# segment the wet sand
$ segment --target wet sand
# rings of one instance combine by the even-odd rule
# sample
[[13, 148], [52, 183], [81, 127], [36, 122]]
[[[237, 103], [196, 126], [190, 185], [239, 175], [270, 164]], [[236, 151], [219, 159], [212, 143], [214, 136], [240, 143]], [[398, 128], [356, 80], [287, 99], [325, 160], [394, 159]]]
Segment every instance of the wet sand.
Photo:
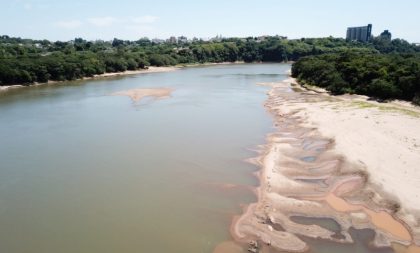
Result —
[[17, 88], [26, 87], [22, 85], [9, 85], [7, 86], [0, 86], [0, 91], [5, 91], [12, 88]]
[[[106, 73], [98, 75], [96, 75], [92, 78], [111, 77], [128, 75], [133, 75], [149, 73], [169, 72], [178, 70], [180, 68], [176, 67], [153, 67], [151, 66], [146, 69], [142, 69], [129, 71], [120, 72], [110, 73]], [[83, 79], [93, 79], [88, 77]]]
[[173, 90], [174, 89], [168, 88], [141, 88], [137, 89], [133, 89], [114, 93], [111, 95], [118, 96], [126, 96], [130, 98], [134, 102], [138, 102], [147, 97], [149, 97], [155, 99], [161, 99], [168, 98], [170, 97]]
[[[267, 109], [272, 113], [277, 131], [267, 136], [267, 143], [261, 150], [261, 156], [251, 160], [262, 168], [258, 174], [261, 184], [257, 190], [258, 202], [250, 205], [241, 216], [234, 220], [231, 230], [233, 237], [238, 241], [244, 243], [254, 241], [276, 250], [292, 252], [303, 252], [309, 250], [310, 246], [303, 238], [325, 239], [339, 243], [354, 243], [350, 229], [370, 229], [376, 234], [371, 244], [375, 247], [393, 248], [397, 252], [420, 252], [420, 224], [420, 203], [419, 198], [420, 172], [416, 165], [420, 160], [420, 112], [417, 108], [396, 103], [384, 105], [369, 101], [361, 96], [349, 96], [333, 97], [323, 92], [308, 90], [297, 85], [293, 78], [282, 82], [261, 84], [271, 87], [266, 104]], [[315, 224], [302, 224], [292, 221], [295, 216], [331, 219], [340, 225], [341, 235], [337, 238], [337, 232]], [[281, 231], [274, 228], [281, 227]]]

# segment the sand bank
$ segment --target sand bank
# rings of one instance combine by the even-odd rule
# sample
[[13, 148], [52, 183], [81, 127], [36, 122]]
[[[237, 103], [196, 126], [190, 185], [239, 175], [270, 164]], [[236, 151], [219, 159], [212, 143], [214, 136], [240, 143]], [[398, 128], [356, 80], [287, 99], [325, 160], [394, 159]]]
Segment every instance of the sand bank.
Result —
[[133, 89], [114, 93], [111, 95], [118, 96], [127, 96], [132, 99], [133, 102], [138, 102], [143, 99], [143, 98], [150, 97], [154, 99], [161, 99], [168, 98], [170, 97], [173, 90], [174, 89], [168, 88], [140, 88], [138, 89]]
[[[407, 245], [410, 252], [420, 252], [420, 226], [420, 172], [418, 165], [420, 161], [420, 112], [418, 108], [400, 103], [381, 104], [367, 100], [361, 96], [347, 96], [333, 97], [324, 92], [308, 90], [296, 85], [293, 78], [279, 83], [263, 84], [272, 87], [268, 95], [266, 106], [273, 115], [277, 131], [269, 135], [261, 156], [252, 160], [262, 168], [259, 174], [261, 185], [258, 189], [258, 202], [249, 206], [243, 215], [237, 218], [232, 225], [232, 234], [239, 241], [257, 241], [279, 250], [294, 252], [302, 252], [308, 250], [309, 246], [300, 236], [315, 238], [322, 238], [340, 243], [352, 243], [353, 239], [349, 232], [350, 228], [375, 230], [376, 235], [372, 244], [378, 247], [392, 247], [399, 252], [407, 251]], [[295, 222], [289, 217], [297, 216], [333, 219], [340, 227], [341, 232], [332, 231], [318, 224], [307, 225]]]
[[0, 91], [5, 91], [9, 89], [16, 88], [26, 87], [22, 85], [10, 85], [8, 86], [0, 86]]
[[[108, 78], [120, 76], [133, 75], [152, 73], [169, 72], [175, 71], [183, 68], [192, 67], [208, 66], [219, 65], [242, 64], [244, 64], [244, 62], [237, 61], [239, 62], [232, 62], [210, 63], [184, 64], [176, 65], [178, 66], [161, 67], [157, 67], [151, 66], [146, 69], [132, 70], [121, 72], [106, 73], [92, 76], [94, 77], [85, 77], [79, 80], [89, 80], [103, 78]], [[67, 81], [55, 81], [51, 80], [46, 83], [35, 83], [27, 85], [10, 85], [0, 86], [0, 91], [5, 91], [11, 88], [17, 88], [33, 86], [33, 85], [52, 84], [61, 83]]]
[[[150, 67], [147, 69], [142, 69], [129, 71], [110, 73], [106, 73], [98, 75], [96, 75], [92, 78], [112, 77], [118, 76], [133, 75], [150, 73], [169, 72], [174, 71], [180, 69], [177, 67]], [[88, 77], [83, 79], [93, 79]]]
[[[167, 72], [171, 72], [180, 69], [179, 67], [150, 67], [147, 69], [141, 69], [137, 70], [120, 72], [106, 73], [98, 75], [94, 75], [93, 77], [85, 77], [79, 80], [89, 80], [103, 78], [108, 78], [120, 76], [133, 75], [152, 73]], [[53, 84], [65, 82], [69, 82], [67, 81], [55, 81], [51, 80], [46, 83], [35, 83], [27, 85], [12, 85], [0, 86], [0, 91], [6, 91], [13, 88], [17, 88], [28, 87], [36, 85]]]

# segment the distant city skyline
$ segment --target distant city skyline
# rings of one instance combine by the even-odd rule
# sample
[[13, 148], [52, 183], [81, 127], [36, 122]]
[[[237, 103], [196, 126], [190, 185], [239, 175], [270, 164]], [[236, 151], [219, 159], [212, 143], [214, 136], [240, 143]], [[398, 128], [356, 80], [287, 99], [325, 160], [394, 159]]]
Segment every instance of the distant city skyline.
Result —
[[362, 26], [368, 24], [373, 24], [372, 35], [377, 36], [385, 30], [391, 31], [394, 38], [401, 38], [413, 43], [420, 43], [420, 19], [417, 13], [420, 8], [420, 2], [415, 0], [385, 1], [375, 0], [365, 1], [359, 0], [345, 1], [325, 0], [312, 1], [308, 0], [262, 0], [258, 1], [238, 0], [186, 1], [188, 0], [168, 1], [161, 0], [147, 1], [123, 0], [108, 2], [98, 0], [84, 1], [80, 0], [66, 1], [40, 0], [13, 0], [2, 3], [2, 14], [0, 18], [0, 35], [7, 35], [15, 37], [56, 40], [69, 40], [79, 37], [89, 40], [103, 39], [108, 40], [115, 38], [134, 40], [144, 37], [166, 39], [172, 36], [185, 36], [189, 38], [210, 38], [219, 35], [226, 37], [240, 37], [270, 35], [286, 36], [290, 38], [315, 37], [326, 37], [331, 36], [345, 38], [347, 27]]

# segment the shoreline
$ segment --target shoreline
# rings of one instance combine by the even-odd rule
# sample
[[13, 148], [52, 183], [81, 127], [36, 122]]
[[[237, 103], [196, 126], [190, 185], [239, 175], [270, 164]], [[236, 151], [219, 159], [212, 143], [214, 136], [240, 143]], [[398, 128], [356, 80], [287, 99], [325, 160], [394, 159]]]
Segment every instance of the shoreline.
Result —
[[124, 76], [142, 74], [154, 73], [169, 72], [175, 71], [181, 68], [178, 67], [166, 66], [164, 67], [150, 67], [147, 69], [132, 70], [128, 70], [123, 72], [116, 72], [106, 73], [98, 75], [96, 75], [93, 77], [87, 77], [79, 80], [87, 80], [112, 77], [120, 76]]
[[105, 73], [97, 75], [95, 75], [92, 77], [86, 77], [79, 79], [72, 80], [58, 81], [49, 80], [48, 82], [44, 83], [35, 83], [27, 85], [10, 85], [0, 86], [0, 91], [6, 91], [10, 89], [30, 87], [35, 86], [44, 85], [57, 84], [67, 82], [77, 81], [92, 80], [100, 79], [105, 78], [109, 78], [121, 76], [125, 76], [143, 74], [153, 73], [170, 72], [175, 71], [181, 69], [181, 67], [174, 67], [170, 66], [172, 67], [149, 67], [148, 69], [130, 70], [122, 72], [115, 72]]
[[123, 76], [136, 75], [140, 74], [157, 73], [170, 72], [178, 70], [185, 68], [196, 67], [209, 66], [226, 65], [243, 64], [247, 64], [244, 62], [237, 61], [239, 62], [230, 62], [210, 63], [212, 62], [207, 63], [185, 64], [181, 64], [173, 66], [163, 66], [161, 67], [151, 66], [147, 69], [129, 70], [122, 72], [113, 72], [96, 75], [92, 77], [86, 77], [79, 79], [72, 80], [56, 81], [50, 80], [45, 83], [34, 83], [27, 85], [18, 84], [14, 85], [6, 85], [0, 86], [0, 91], [6, 91], [10, 89], [22, 88], [27, 87], [42, 85], [55, 84], [59, 83], [75, 81], [92, 80], [105, 78], [109, 78]]
[[[271, 87], [265, 106], [272, 116], [276, 127], [275, 132], [268, 135], [267, 144], [263, 146], [261, 156], [250, 160], [261, 168], [257, 174], [261, 185], [256, 189], [258, 202], [250, 204], [242, 214], [234, 219], [231, 228], [232, 238], [241, 243], [250, 243], [292, 252], [303, 252], [308, 250], [310, 246], [298, 236], [313, 238], [321, 238], [340, 243], [352, 243], [353, 239], [349, 232], [350, 228], [374, 230], [376, 234], [373, 244], [377, 247], [393, 248], [397, 252], [420, 252], [420, 198], [416, 197], [416, 182], [420, 180], [420, 173], [415, 173], [415, 162], [420, 160], [420, 136], [416, 131], [420, 125], [420, 109], [399, 103], [381, 104], [369, 101], [364, 96], [332, 96], [307, 89], [297, 84], [296, 80], [290, 78], [278, 83], [261, 84]], [[341, 230], [339, 235], [317, 224], [309, 225], [300, 224], [291, 220], [291, 216], [311, 217], [319, 219], [330, 219], [339, 224]], [[411, 135], [413, 143], [398, 143], [397, 150], [390, 145], [396, 138], [407, 137], [403, 134]], [[398, 165], [402, 168], [406, 163], [412, 170], [400, 171], [393, 168]], [[381, 150], [388, 143], [388, 147], [383, 154], [372, 148], [377, 144]], [[363, 130], [368, 135], [379, 134], [372, 137], [358, 134]], [[358, 126], [360, 130], [348, 128], [351, 124]], [[378, 157], [385, 155], [384, 164]], [[371, 144], [366, 145], [368, 139], [373, 139]], [[393, 135], [389, 135], [390, 128], [394, 130]], [[400, 149], [405, 152], [395, 155]], [[346, 137], [351, 130], [351, 138]], [[387, 178], [383, 173], [391, 173]], [[351, 150], [360, 149], [359, 153]], [[382, 126], [385, 130], [379, 131]]]

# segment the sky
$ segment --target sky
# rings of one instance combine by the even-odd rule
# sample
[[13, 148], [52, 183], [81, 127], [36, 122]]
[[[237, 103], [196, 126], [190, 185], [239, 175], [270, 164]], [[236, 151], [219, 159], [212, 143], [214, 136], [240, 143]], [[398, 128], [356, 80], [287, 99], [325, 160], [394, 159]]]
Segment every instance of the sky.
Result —
[[0, 0], [0, 35], [26, 38], [56, 40], [69, 40], [79, 37], [89, 40], [103, 39], [109, 40], [114, 38], [136, 40], [143, 37], [156, 38], [167, 38], [171, 36], [182, 36], [204, 38], [214, 37], [219, 34], [225, 37], [241, 37], [267, 35], [281, 35], [291, 38], [314, 37], [345, 37], [347, 27], [373, 24], [373, 34], [377, 35], [387, 28], [395, 38], [402, 38], [412, 42], [420, 43], [420, 0], [260, 0], [146, 0], [16, 0]]

